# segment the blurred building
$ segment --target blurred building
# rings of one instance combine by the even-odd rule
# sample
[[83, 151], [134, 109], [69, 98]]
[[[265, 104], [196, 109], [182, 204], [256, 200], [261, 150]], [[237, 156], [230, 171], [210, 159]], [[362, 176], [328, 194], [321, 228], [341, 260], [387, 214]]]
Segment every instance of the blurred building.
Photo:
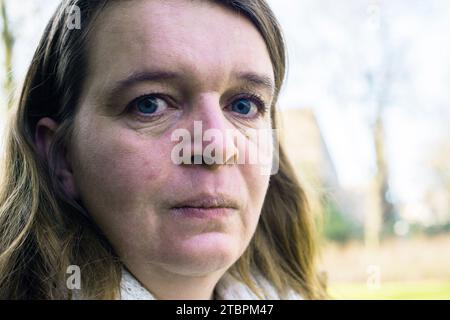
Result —
[[280, 135], [284, 146], [298, 177], [307, 193], [311, 202], [313, 209], [322, 212], [324, 201], [331, 200], [338, 207], [339, 211], [346, 215], [354, 221], [362, 224], [364, 216], [364, 210], [367, 206], [367, 187], [357, 188], [350, 190], [345, 190], [341, 187], [336, 169], [324, 138], [320, 127], [313, 110], [309, 108], [299, 108], [297, 109], [289, 109], [281, 111]]
[[303, 108], [301, 109], [289, 109], [281, 112], [281, 136], [284, 141], [287, 153], [300, 179], [304, 180], [313, 187], [323, 188], [334, 191], [340, 187], [336, 170], [323, 137], [315, 115], [312, 109]]

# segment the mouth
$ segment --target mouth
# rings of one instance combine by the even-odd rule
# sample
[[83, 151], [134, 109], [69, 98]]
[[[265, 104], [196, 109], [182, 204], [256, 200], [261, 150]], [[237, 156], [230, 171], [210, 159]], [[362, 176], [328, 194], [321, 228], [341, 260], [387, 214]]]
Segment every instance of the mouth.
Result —
[[236, 200], [231, 197], [226, 195], [221, 194], [219, 195], [201, 195], [193, 197], [177, 202], [171, 206], [171, 211], [179, 215], [188, 217], [203, 218], [215, 218], [228, 215], [239, 209], [239, 206]]
[[189, 198], [175, 203], [171, 208], [181, 208], [185, 207], [211, 209], [212, 208], [221, 208], [238, 209], [238, 205], [236, 201], [229, 196], [221, 194], [222, 195], [202, 195]]

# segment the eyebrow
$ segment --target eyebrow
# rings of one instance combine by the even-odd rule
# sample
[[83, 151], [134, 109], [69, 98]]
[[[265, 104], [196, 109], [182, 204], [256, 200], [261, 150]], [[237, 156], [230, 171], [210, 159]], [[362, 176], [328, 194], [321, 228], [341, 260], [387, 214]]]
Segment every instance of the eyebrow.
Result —
[[181, 75], [175, 72], [165, 71], [143, 71], [139, 72], [135, 72], [131, 73], [131, 75], [126, 78], [122, 80], [117, 81], [113, 88], [110, 92], [117, 92], [128, 88], [138, 83], [143, 82], [165, 82], [181, 78]]
[[[138, 83], [145, 82], [169, 82], [186, 78], [182, 74], [170, 71], [157, 70], [155, 71], [148, 71], [134, 72], [126, 78], [118, 81], [117, 82], [110, 91], [113, 95]], [[249, 85], [260, 87], [268, 91], [273, 94], [275, 90], [275, 86], [271, 77], [267, 75], [254, 73], [255, 72], [235, 72], [231, 74], [233, 79], [245, 82]]]
[[271, 77], [267, 75], [254, 73], [255, 72], [238, 72], [233, 74], [233, 78], [237, 79], [238, 80], [244, 81], [255, 86], [260, 87], [268, 91], [272, 94], [275, 92], [275, 86], [273, 81]]

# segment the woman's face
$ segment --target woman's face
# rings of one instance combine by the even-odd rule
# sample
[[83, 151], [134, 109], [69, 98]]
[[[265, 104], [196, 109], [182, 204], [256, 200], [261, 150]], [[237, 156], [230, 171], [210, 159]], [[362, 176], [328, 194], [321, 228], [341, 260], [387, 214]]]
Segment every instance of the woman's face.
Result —
[[[260, 164], [236, 164], [231, 161], [244, 153], [246, 147], [239, 146], [224, 132], [231, 130], [244, 138], [247, 130], [267, 130], [271, 129], [270, 108], [273, 97], [273, 70], [265, 42], [255, 27], [245, 18], [209, 1], [170, 0], [166, 1], [137, 0], [112, 3], [96, 22], [88, 51], [88, 73], [75, 120], [75, 130], [69, 153], [76, 193], [126, 265], [142, 264], [148, 269], [157, 269], [184, 275], [203, 275], [230, 267], [245, 250], [256, 228], [270, 177], [261, 173]], [[173, 157], [174, 148], [180, 145], [180, 140], [174, 140], [171, 134], [185, 128], [194, 138], [194, 121], [200, 121], [203, 132], [212, 129], [223, 134], [223, 142], [218, 138], [195, 145], [202, 150], [207, 146], [216, 148], [215, 153], [224, 154], [224, 163], [217, 162], [213, 165], [177, 163]], [[189, 140], [185, 144], [194, 149], [194, 142]], [[223, 208], [210, 209], [215, 205]], [[264, 114], [263, 105], [268, 109]]]

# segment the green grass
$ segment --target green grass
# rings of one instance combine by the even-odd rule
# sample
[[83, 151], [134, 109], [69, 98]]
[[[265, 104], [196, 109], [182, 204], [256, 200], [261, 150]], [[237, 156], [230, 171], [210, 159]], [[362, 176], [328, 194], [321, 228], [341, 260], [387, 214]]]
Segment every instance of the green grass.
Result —
[[349, 299], [362, 299], [360, 300], [373, 299], [391, 300], [402, 299], [409, 300], [420, 299], [424, 299], [450, 300], [450, 282], [397, 282], [384, 283], [382, 282], [379, 288], [370, 288], [364, 283], [352, 283], [330, 284], [329, 293], [332, 299], [340, 299], [344, 300]]

